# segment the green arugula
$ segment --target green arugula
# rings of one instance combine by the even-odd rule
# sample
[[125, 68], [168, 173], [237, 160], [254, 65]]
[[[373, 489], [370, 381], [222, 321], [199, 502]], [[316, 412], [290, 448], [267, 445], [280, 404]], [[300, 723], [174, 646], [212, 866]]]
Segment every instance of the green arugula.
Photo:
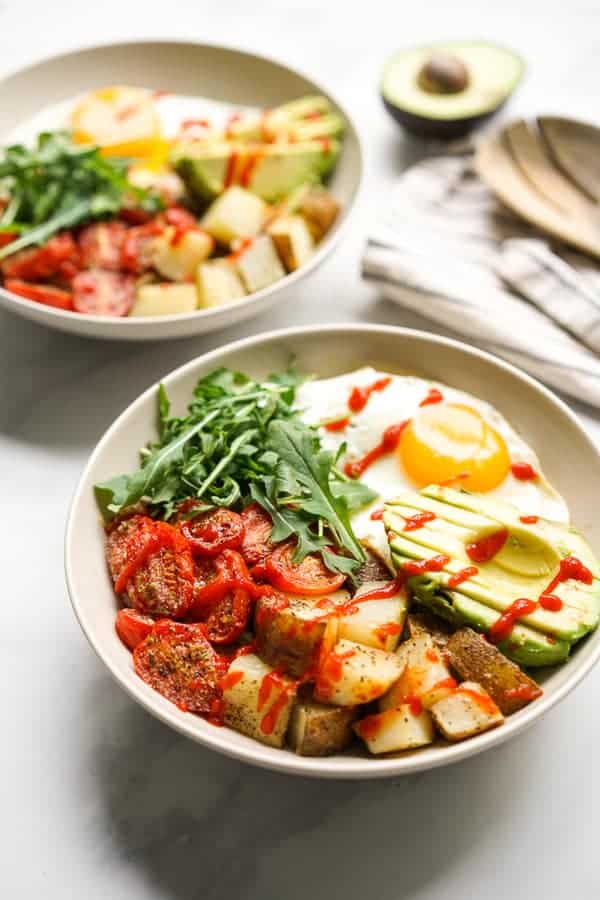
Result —
[[41, 132], [34, 148], [30, 149], [22, 145], [11, 145], [0, 152], [0, 195], [7, 198], [6, 206], [0, 208], [0, 232], [15, 232], [20, 236], [0, 249], [0, 260], [29, 246], [42, 244], [60, 230], [74, 227], [84, 222], [114, 216], [127, 204], [133, 204], [151, 214], [158, 212], [164, 205], [158, 195], [134, 186], [127, 178], [128, 160], [102, 157], [98, 147], [84, 147], [74, 144], [67, 132]]
[[163, 384], [158, 389], [158, 441], [141, 450], [141, 467], [131, 475], [120, 475], [95, 487], [96, 499], [106, 522], [143, 500], [155, 517], [169, 519], [181, 501], [192, 497], [202, 501], [203, 510], [218, 506], [239, 509], [255, 500], [270, 514], [273, 522], [272, 539], [277, 542], [294, 536], [297, 540], [296, 562], [310, 553], [320, 553], [328, 569], [350, 575], [364, 559], [364, 552], [351, 527], [350, 514], [375, 498], [375, 493], [358, 481], [350, 481], [338, 468], [336, 455], [323, 448], [317, 430], [303, 423], [294, 405], [296, 389], [304, 379], [292, 370], [270, 376], [265, 383], [257, 383], [238, 372], [220, 368], [198, 381], [186, 416], [171, 416], [171, 405]]

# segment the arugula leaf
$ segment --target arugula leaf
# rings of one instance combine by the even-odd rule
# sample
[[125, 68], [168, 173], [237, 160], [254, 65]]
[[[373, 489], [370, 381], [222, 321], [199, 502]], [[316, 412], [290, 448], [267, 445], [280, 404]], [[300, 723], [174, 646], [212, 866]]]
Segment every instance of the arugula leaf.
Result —
[[334, 462], [334, 455], [328, 451], [319, 450], [320, 442], [316, 433], [299, 421], [273, 421], [268, 428], [268, 447], [277, 453], [294, 471], [298, 480], [309, 493], [309, 498], [302, 501], [302, 507], [305, 512], [309, 512], [325, 520], [338, 546], [349, 551], [355, 560], [363, 562], [365, 558], [364, 550], [354, 535], [350, 522], [348, 508], [343, 498], [335, 497], [330, 484], [330, 477]]

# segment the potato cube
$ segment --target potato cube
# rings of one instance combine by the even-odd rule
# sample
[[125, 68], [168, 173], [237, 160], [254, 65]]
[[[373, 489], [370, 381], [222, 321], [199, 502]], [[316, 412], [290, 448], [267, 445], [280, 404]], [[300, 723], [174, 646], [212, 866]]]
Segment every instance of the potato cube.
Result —
[[410, 704], [404, 704], [395, 709], [390, 709], [367, 717], [354, 725], [355, 732], [366, 744], [371, 753], [378, 754], [403, 751], [418, 748], [432, 743], [434, 736], [434, 729], [430, 713], [426, 710], [415, 708]]
[[356, 717], [356, 709], [351, 707], [338, 707], [321, 704], [313, 701], [299, 702], [293, 710], [288, 733], [288, 742], [297, 754], [308, 756], [322, 756], [341, 752], [350, 744], [353, 738], [352, 724]]
[[267, 287], [285, 276], [285, 271], [282, 266], [271, 239], [267, 234], [254, 239], [238, 256], [236, 262], [238, 272], [248, 292], [252, 293]]
[[154, 240], [151, 247], [150, 260], [155, 269], [166, 278], [177, 282], [186, 281], [194, 276], [198, 265], [209, 257], [214, 249], [215, 243], [213, 238], [206, 232], [200, 229], [187, 231], [178, 238], [174, 227], [168, 227], [165, 232]]
[[187, 313], [195, 311], [198, 305], [198, 299], [196, 289], [192, 284], [180, 284], [163, 283], [159, 284], [145, 284], [138, 287], [136, 293], [136, 299], [129, 315], [134, 317], [141, 316], [158, 316]]
[[[282, 600], [281, 595], [261, 597], [256, 606], [255, 621], [256, 649], [259, 656], [273, 666], [279, 667], [293, 676], [300, 677], [310, 668], [316, 665], [321, 648], [325, 652], [332, 648], [337, 638], [338, 621], [336, 617], [328, 614], [328, 610], [318, 603], [318, 599], [289, 595]], [[349, 600], [348, 592], [340, 591], [327, 597], [332, 605], [343, 604]]]
[[296, 694], [296, 686], [293, 681], [280, 674], [254, 654], [247, 654], [234, 659], [223, 681], [224, 722], [231, 728], [271, 746], [282, 748]]
[[268, 208], [262, 199], [251, 192], [238, 186], [234, 186], [227, 189], [211, 204], [202, 221], [203, 228], [218, 241], [222, 244], [229, 245], [235, 240], [257, 235], [263, 227], [267, 214]]
[[323, 702], [346, 706], [353, 706], [372, 701], [383, 695], [402, 673], [402, 664], [396, 655], [351, 641], [343, 639], [337, 642], [332, 651], [325, 655], [320, 663], [316, 678], [315, 689], [315, 698]]
[[[392, 652], [396, 649], [402, 633], [407, 610], [407, 602], [406, 595], [403, 591], [392, 597], [367, 600], [350, 605], [346, 614], [340, 617], [338, 636], [363, 644]], [[355, 596], [355, 600], [359, 600], [361, 595], [361, 590]]]
[[330, 229], [334, 223], [339, 213], [339, 205], [332, 195], [322, 188], [316, 187], [308, 191], [302, 198], [298, 210], [305, 219], [315, 241], [319, 242]]
[[246, 291], [232, 261], [224, 259], [217, 259], [199, 265], [196, 274], [196, 285], [198, 293], [198, 303], [200, 308], [210, 308], [222, 305], [246, 296]]
[[453, 692], [433, 705], [430, 710], [435, 723], [441, 732], [448, 740], [457, 741], [473, 736], [501, 724], [504, 720], [502, 713], [496, 704], [477, 682], [464, 682]]
[[281, 261], [288, 272], [294, 271], [308, 261], [314, 251], [314, 241], [305, 220], [300, 215], [277, 218], [272, 224], [268, 230]]
[[397, 654], [403, 665], [402, 675], [385, 696], [380, 699], [380, 709], [387, 709], [396, 707], [409, 698], [418, 698], [425, 708], [430, 708], [433, 704], [453, 691], [457, 684], [430, 634], [422, 633], [400, 644]]

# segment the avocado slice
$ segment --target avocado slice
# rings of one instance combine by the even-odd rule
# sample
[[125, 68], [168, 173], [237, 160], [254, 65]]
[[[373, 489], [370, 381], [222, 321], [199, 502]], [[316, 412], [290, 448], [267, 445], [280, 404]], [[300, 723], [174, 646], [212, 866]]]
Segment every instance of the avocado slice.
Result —
[[454, 139], [463, 136], [487, 119], [503, 105], [521, 80], [525, 65], [520, 56], [508, 49], [485, 42], [451, 42], [434, 44], [407, 49], [392, 57], [385, 67], [381, 87], [381, 94], [386, 110], [408, 131], [422, 138]]
[[195, 199], [202, 205], [208, 204], [228, 186], [225, 182], [239, 183], [268, 202], [275, 202], [305, 183], [318, 183], [329, 175], [336, 163], [340, 147], [339, 141], [331, 139], [324, 139], [287, 144], [266, 144], [226, 143], [208, 144], [190, 141], [177, 143], [172, 151], [171, 160], [174, 167]]
[[[593, 553], [584, 538], [575, 530], [564, 524], [542, 519], [531, 525], [521, 523], [517, 507], [479, 495], [434, 485], [419, 492], [407, 492], [386, 503], [384, 519], [394, 563], [400, 568], [407, 560], [420, 560], [444, 553], [451, 558], [442, 571], [409, 578], [409, 585], [418, 599], [434, 611], [457, 623], [470, 624], [485, 632], [515, 600], [522, 597], [537, 599], [546, 589], [558, 571], [562, 558], [576, 556], [593, 574], [591, 585], [572, 579], [560, 583], [552, 592], [562, 600], [562, 608], [556, 611], [539, 606], [530, 614], [522, 618], [501, 648], [512, 659], [525, 665], [549, 665], [548, 660], [568, 654], [568, 647], [596, 627], [600, 619], [600, 571]], [[451, 586], [450, 577], [473, 563], [466, 551], [467, 545], [499, 530], [506, 529], [508, 536], [500, 551], [489, 561], [477, 564], [478, 573], [456, 586]], [[436, 517], [418, 530], [404, 532], [405, 518], [421, 511], [432, 511]]]
[[329, 99], [320, 95], [304, 97], [265, 111], [259, 115], [242, 116], [239, 120], [232, 122], [227, 129], [227, 136], [230, 140], [257, 142], [280, 140], [302, 141], [323, 138], [341, 138], [344, 131], [344, 119], [333, 109]]

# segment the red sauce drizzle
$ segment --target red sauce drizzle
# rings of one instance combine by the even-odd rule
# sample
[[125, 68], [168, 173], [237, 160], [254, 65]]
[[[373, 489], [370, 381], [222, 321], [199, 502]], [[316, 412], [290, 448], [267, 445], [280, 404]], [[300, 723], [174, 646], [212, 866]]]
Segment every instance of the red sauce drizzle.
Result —
[[396, 596], [402, 590], [404, 583], [404, 579], [400, 577], [380, 587], [377, 587], [363, 593], [357, 597], [353, 598], [349, 605], [360, 603], [371, 600], [389, 598]]
[[225, 128], [225, 134], [227, 138], [231, 138], [233, 126], [242, 119], [241, 113], [237, 112], [230, 115], [226, 123]]
[[345, 464], [344, 469], [345, 474], [352, 478], [358, 478], [375, 462], [385, 454], [393, 452], [396, 448], [399, 442], [402, 432], [407, 425], [409, 420], [406, 420], [402, 422], [388, 427], [384, 432], [381, 442], [359, 459]]
[[406, 702], [409, 707], [411, 714], [416, 717], [422, 713], [423, 709], [421, 698], [414, 696], [406, 698]]
[[381, 508], [372, 512], [370, 516], [370, 520], [377, 521], [382, 519], [384, 514], [384, 510], [385, 509]]
[[130, 118], [137, 112], [139, 108], [139, 104], [131, 104], [124, 107], [116, 114], [116, 119], [119, 121], [124, 121]]
[[559, 571], [555, 577], [544, 591], [545, 595], [550, 594], [555, 590], [558, 585], [567, 580], [571, 579], [579, 581], [588, 585], [592, 585], [594, 578], [592, 573], [578, 558], [571, 556], [567, 556], [560, 561]]
[[244, 678], [244, 672], [241, 670], [233, 670], [235, 671], [230, 671], [221, 679], [220, 684], [221, 689], [225, 691], [234, 687]]
[[424, 511], [405, 518], [405, 525], [403, 530], [406, 532], [417, 530], [421, 528], [426, 524], [436, 519], [436, 514], [430, 511]]
[[523, 700], [524, 702], [528, 702], [542, 695], [543, 691], [539, 688], [528, 684], [523, 684], [512, 688], [504, 690], [504, 695], [507, 700], [515, 699], [516, 700]]
[[516, 462], [511, 465], [512, 474], [519, 480], [524, 481], [534, 480], [537, 479], [538, 475], [535, 469], [528, 462]]
[[450, 562], [450, 557], [444, 554], [440, 554], [431, 558], [417, 561], [411, 560], [403, 563], [403, 569], [406, 574], [413, 576], [420, 575], [429, 572], [435, 572], [442, 571], [446, 565]]
[[487, 636], [491, 643], [497, 644], [509, 637], [515, 625], [521, 617], [528, 615], [534, 612], [537, 607], [536, 602], [526, 598], [519, 598], [512, 603], [499, 617], [490, 628]]
[[394, 637], [400, 633], [402, 629], [398, 623], [389, 622], [391, 623], [386, 623], [374, 629], [375, 635], [383, 644], [388, 637]]
[[526, 515], [520, 517], [520, 521], [524, 524], [535, 524], [539, 521], [539, 517], [536, 515]]
[[463, 569], [451, 576], [448, 580], [448, 588], [456, 588], [465, 581], [477, 575], [479, 572], [478, 567], [472, 566]]
[[250, 186], [253, 173], [263, 154], [259, 152], [255, 152], [248, 157], [243, 166], [240, 174], [239, 181], [241, 185], [247, 188]]
[[339, 654], [332, 651], [327, 655], [323, 663], [320, 674], [323, 679], [332, 682], [337, 682], [341, 680], [343, 676], [343, 665], [344, 661], [354, 656], [356, 652], [355, 650], [350, 650], [343, 653]]
[[542, 593], [539, 598], [539, 605], [544, 609], [548, 611], [559, 612], [563, 607], [563, 601], [557, 595], [549, 593]]
[[454, 691], [458, 685], [457, 681], [452, 677], [450, 676], [435, 683], [431, 689], [431, 691], [446, 690]]
[[444, 398], [442, 393], [439, 389], [435, 388], [431, 388], [425, 398], [420, 402], [419, 406], [423, 407], [441, 402]]
[[503, 528], [480, 539], [466, 546], [466, 552], [470, 559], [477, 563], [485, 563], [489, 561], [501, 550], [509, 536], [508, 530]]
[[350, 421], [350, 417], [345, 417], [337, 420], [326, 423], [323, 427], [328, 431], [335, 432], [343, 430], [347, 427]]
[[238, 154], [236, 151], [232, 151], [230, 155], [227, 163], [227, 167], [224, 179], [224, 188], [228, 188], [233, 184], [238, 158]]
[[363, 387], [354, 387], [351, 391], [348, 402], [349, 407], [352, 412], [357, 413], [363, 410], [367, 404], [372, 393], [382, 391], [390, 385], [392, 378], [388, 376], [377, 380], [370, 385]]

